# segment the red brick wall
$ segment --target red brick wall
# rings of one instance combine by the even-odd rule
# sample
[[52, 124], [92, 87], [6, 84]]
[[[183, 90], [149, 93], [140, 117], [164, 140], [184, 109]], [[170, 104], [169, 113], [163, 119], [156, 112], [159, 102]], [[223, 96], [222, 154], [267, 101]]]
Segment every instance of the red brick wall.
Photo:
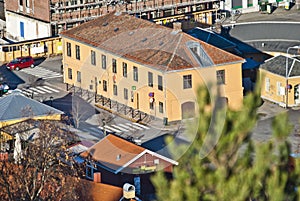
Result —
[[168, 172], [172, 172], [172, 164], [162, 159], [157, 157], [150, 154], [146, 154], [144, 155], [138, 159], [128, 167], [133, 168], [137, 168], [144, 165], [149, 167], [154, 166], [155, 166], [154, 161], [155, 159], [159, 159], [159, 164], [157, 165], [157, 169], [163, 169]]
[[22, 13], [24, 15], [29, 16], [33, 18], [48, 22], [50, 22], [50, 4], [49, 0], [29, 0], [29, 3], [30, 13], [26, 12], [26, 0], [19, 0], [22, 1], [23, 1], [23, 11], [19, 10], [19, 2], [18, 0], [6, 0], [5, 2], [6, 10], [18, 13]]

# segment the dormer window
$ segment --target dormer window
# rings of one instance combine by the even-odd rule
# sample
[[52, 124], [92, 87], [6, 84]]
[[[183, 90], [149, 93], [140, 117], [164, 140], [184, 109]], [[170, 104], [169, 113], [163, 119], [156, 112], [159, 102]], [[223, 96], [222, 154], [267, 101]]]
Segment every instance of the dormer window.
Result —
[[190, 41], [186, 43], [191, 52], [195, 58], [199, 63], [201, 67], [208, 67], [213, 65], [213, 63], [211, 59], [207, 53], [203, 48], [199, 42], [191, 41]]

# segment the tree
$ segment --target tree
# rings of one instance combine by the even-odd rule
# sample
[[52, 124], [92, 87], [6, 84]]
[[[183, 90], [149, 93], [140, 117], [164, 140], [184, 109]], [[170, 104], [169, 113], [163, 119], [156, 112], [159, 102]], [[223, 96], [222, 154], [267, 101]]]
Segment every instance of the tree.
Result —
[[201, 88], [198, 93], [199, 115], [199, 125], [196, 137], [188, 150], [185, 154], [179, 161], [179, 166], [174, 168], [173, 180], [167, 180], [162, 172], [160, 172], [152, 178], [157, 194], [157, 200], [164, 200], [174, 201], [183, 200], [189, 201], [210, 200], [235, 200], [239, 201], [250, 200], [295, 200], [300, 198], [295, 188], [299, 185], [300, 174], [298, 160], [292, 172], [289, 168], [290, 163], [289, 159], [290, 149], [290, 145], [286, 139], [292, 129], [288, 122], [287, 114], [282, 114], [275, 118], [272, 125], [273, 129], [272, 140], [262, 143], [255, 143], [251, 138], [251, 132], [257, 120], [256, 108], [258, 107], [260, 100], [258, 89], [255, 93], [247, 95], [245, 98], [243, 107], [238, 111], [226, 110], [225, 124], [218, 124], [223, 117], [220, 115], [222, 110], [215, 112], [215, 122], [213, 125], [214, 129], [222, 132], [221, 136], [216, 145], [205, 155], [200, 155], [206, 145], [205, 140], [213, 113], [213, 108], [209, 98], [207, 90]]
[[[20, 163], [16, 164], [14, 160], [10, 159], [6, 161], [0, 161], [0, 194], [1, 200], [8, 200], [12, 201], [19, 200], [28, 200], [32, 201], [39, 200], [76, 200], [77, 196], [75, 189], [78, 179], [78, 174], [77, 169], [67, 151], [68, 144], [74, 140], [74, 134], [64, 129], [62, 125], [58, 121], [44, 120], [38, 121], [32, 120], [28, 120], [27, 124], [34, 125], [38, 125], [38, 132], [34, 133], [33, 140], [27, 140], [25, 145], [22, 146], [22, 157]], [[25, 122], [21, 122], [10, 129], [19, 133], [23, 138], [30, 127], [29, 125], [25, 126]]]

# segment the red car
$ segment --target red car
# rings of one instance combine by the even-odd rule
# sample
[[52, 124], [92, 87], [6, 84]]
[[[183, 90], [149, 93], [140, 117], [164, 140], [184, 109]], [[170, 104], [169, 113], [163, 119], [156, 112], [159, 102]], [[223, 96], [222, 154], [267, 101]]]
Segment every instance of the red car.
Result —
[[17, 70], [17, 71], [23, 68], [31, 67], [32, 69], [34, 66], [34, 61], [32, 57], [31, 56], [28, 56], [24, 57], [19, 57], [13, 60], [6, 65], [9, 70]]

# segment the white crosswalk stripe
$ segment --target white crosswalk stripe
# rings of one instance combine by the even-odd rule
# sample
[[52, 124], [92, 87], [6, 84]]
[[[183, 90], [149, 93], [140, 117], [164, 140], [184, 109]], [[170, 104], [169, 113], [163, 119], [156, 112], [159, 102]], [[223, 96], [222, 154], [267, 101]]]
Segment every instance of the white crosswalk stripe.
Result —
[[131, 127], [139, 130], [144, 130], [142, 128], [134, 125], [135, 124], [125, 123]]
[[40, 78], [47, 79], [60, 77], [64, 76], [62, 74], [52, 71], [42, 67], [37, 66], [34, 68], [26, 68], [22, 69], [22, 72], [33, 75]]
[[103, 126], [108, 129], [114, 131], [112, 132], [117, 132], [118, 133], [123, 132], [119, 130], [111, 127], [107, 125]]
[[113, 126], [115, 128], [116, 128], [122, 131], [127, 132], [128, 130], [116, 125], [110, 125]]
[[150, 129], [150, 128], [141, 124], [137, 123], [133, 123], [133, 124], [143, 128], [146, 129]]
[[130, 127], [124, 124], [118, 124], [118, 126], [122, 127], [128, 130], [132, 131], [136, 130], [134, 128], [130, 128]]
[[42, 86], [45, 88], [51, 91], [58, 93], [59, 91], [53, 88], [51, 88], [47, 86]]
[[26, 96], [32, 96], [32, 94], [35, 95], [42, 95], [54, 93], [59, 93], [60, 91], [58, 90], [45, 85], [46, 86], [41, 86], [26, 88], [12, 90], [8, 90], [10, 91], [2, 96], [3, 97], [4, 97], [10, 94], [14, 91], [16, 91]]
[[103, 127], [101, 126], [99, 126], [100, 129], [104, 131], [104, 127], [105, 127], [106, 132], [116, 133], [129, 132], [135, 131], [139, 130], [139, 131], [151, 129], [149, 127], [138, 123], [126, 123], [124, 124], [120, 124], [106, 125]]

